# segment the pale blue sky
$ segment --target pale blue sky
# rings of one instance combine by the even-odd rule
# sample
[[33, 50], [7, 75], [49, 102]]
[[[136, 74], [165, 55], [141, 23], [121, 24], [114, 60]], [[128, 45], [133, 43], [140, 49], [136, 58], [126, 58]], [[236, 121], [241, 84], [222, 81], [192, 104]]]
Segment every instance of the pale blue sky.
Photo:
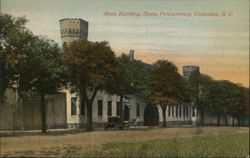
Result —
[[[142, 0], [133, 0], [129, 1], [121, 0], [41, 0], [2, 0], [2, 11], [16, 16], [25, 15], [30, 20], [27, 25], [36, 35], [43, 35], [60, 43], [59, 20], [63, 18], [81, 18], [89, 22], [89, 40], [96, 41], [107, 40], [111, 46], [118, 54], [122, 52], [127, 52], [131, 49], [135, 49], [137, 58], [145, 61], [151, 63], [158, 59], [169, 59], [176, 63], [180, 70], [182, 65], [193, 64], [201, 66], [202, 72], [209, 74], [216, 79], [227, 79], [235, 82], [239, 82], [247, 86], [249, 82], [249, 17], [249, 0], [243, 0], [163, 0], [150, 0], [146, 1]], [[214, 12], [218, 13], [227, 12], [232, 12], [232, 16], [222, 17], [206, 17], [202, 16], [184, 17], [159, 17], [147, 17], [143, 16], [137, 17], [104, 16], [105, 11], [114, 12], [135, 12], [143, 14], [145, 12], [179, 12], [184, 13], [207, 12]]]

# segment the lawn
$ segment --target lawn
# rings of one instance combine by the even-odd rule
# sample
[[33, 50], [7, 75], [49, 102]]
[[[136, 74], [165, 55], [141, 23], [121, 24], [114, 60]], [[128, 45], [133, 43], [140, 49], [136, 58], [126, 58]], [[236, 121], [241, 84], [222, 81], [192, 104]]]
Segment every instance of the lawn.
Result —
[[228, 127], [214, 127], [192, 128], [193, 127], [185, 128], [180, 127], [178, 128], [149, 128], [119, 131], [104, 131], [84, 132], [62, 135], [45, 135], [27, 136], [5, 137], [1, 138], [1, 142], [2, 156], [47, 156], [92, 157], [161, 157], [229, 157], [245, 157], [248, 155], [249, 147], [249, 137], [248, 128]]

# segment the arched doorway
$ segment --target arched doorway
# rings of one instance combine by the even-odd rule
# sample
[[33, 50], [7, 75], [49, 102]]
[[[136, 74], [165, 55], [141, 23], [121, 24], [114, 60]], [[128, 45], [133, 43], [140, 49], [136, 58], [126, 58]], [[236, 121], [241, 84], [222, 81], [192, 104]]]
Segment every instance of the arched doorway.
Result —
[[124, 110], [124, 121], [128, 121], [129, 119], [129, 109], [127, 105], [125, 105]]
[[150, 105], [150, 104], [146, 106], [144, 112], [144, 125], [147, 126], [155, 126], [159, 125], [159, 113], [158, 109], [156, 105]]

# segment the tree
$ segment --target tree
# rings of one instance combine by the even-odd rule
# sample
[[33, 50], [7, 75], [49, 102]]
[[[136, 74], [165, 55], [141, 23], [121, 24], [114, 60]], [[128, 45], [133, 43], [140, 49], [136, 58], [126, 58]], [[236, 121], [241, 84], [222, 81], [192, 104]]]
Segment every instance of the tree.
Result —
[[111, 80], [111, 83], [107, 85], [106, 91], [110, 94], [115, 94], [119, 96], [120, 96], [120, 111], [119, 111], [121, 118], [121, 123], [123, 120], [123, 105], [122, 107], [123, 98], [128, 97], [128, 95], [134, 95], [144, 99], [144, 97], [143, 97], [147, 91], [146, 84], [147, 86], [146, 80], [147, 82], [148, 74], [147, 69], [142, 65], [145, 64], [140, 61], [134, 60], [130, 60], [128, 55], [124, 54], [122, 54], [122, 55], [118, 57], [118, 64], [117, 69], [118, 67], [118, 73], [114, 76], [114, 80]]
[[81, 104], [86, 103], [87, 111], [87, 126], [86, 131], [93, 131], [92, 120], [92, 106], [94, 99], [96, 95], [98, 90], [106, 90], [107, 84], [114, 80], [114, 76], [116, 75], [117, 71], [117, 61], [114, 53], [110, 47], [107, 42], [103, 41], [104, 42], [90, 42], [82, 40], [74, 41], [68, 46], [65, 46], [65, 52], [68, 65], [71, 75], [71, 82], [74, 87], [80, 91], [80, 99]]
[[166, 109], [167, 105], [175, 105], [182, 102], [183, 101], [187, 100], [185, 82], [181, 75], [178, 73], [178, 69], [177, 68], [172, 62], [165, 60], [158, 60], [153, 66], [153, 68], [151, 74], [151, 87], [152, 91], [151, 95], [151, 99], [154, 104], [158, 104], [161, 105], [163, 118], [163, 127], [166, 127]]
[[250, 108], [249, 99], [249, 95], [250, 93], [249, 88], [244, 88], [243, 96], [244, 100], [245, 114], [248, 119], [247, 118], [248, 122], [248, 126], [250, 126], [250, 120], [249, 122], [250, 112]]
[[5, 14], [1, 14], [0, 17], [0, 103], [3, 102], [5, 89], [11, 86], [11, 81], [17, 80], [16, 77], [18, 74], [17, 70], [19, 62], [20, 62], [19, 58], [23, 55], [24, 51], [24, 47], [28, 45], [30, 37], [32, 36], [32, 33], [26, 28], [25, 27], [26, 22], [27, 22], [26, 18], [22, 17], [15, 18], [10, 15]]
[[47, 109], [45, 101], [45, 95], [50, 94], [54, 94], [66, 84], [67, 78], [65, 62], [63, 54], [56, 43], [50, 40], [41, 37], [33, 36], [29, 41], [29, 45], [24, 48], [24, 54], [19, 58], [19, 62], [17, 72], [19, 72], [19, 77], [20, 91], [31, 91], [40, 96], [41, 100], [40, 99], [41, 109], [41, 129], [43, 133], [47, 132], [47, 126], [46, 113]]
[[243, 88], [240, 86], [229, 81], [225, 80], [219, 80], [213, 82], [209, 91], [209, 95], [208, 99], [211, 111], [217, 114], [217, 125], [220, 126], [220, 119], [221, 115], [223, 115], [225, 119], [225, 123], [227, 126], [227, 117], [228, 115], [232, 115], [234, 119], [235, 115], [238, 119], [239, 122], [240, 120], [240, 115], [244, 114], [244, 105]]
[[193, 73], [192, 73], [188, 80], [190, 93], [191, 99], [192, 104], [193, 102], [193, 106], [197, 108], [201, 115], [201, 125], [205, 124], [204, 123], [204, 113], [208, 111], [209, 111], [209, 105], [208, 98], [210, 87], [213, 81], [213, 79], [209, 76], [205, 74], [200, 74], [199, 72], [195, 72]]
[[[229, 95], [227, 99], [228, 99], [228, 114], [232, 116], [233, 120], [232, 124], [234, 127], [235, 123], [235, 118], [239, 119], [238, 120], [238, 125], [240, 124], [241, 116], [245, 117], [247, 113], [246, 114], [247, 109], [246, 104], [247, 98], [246, 93], [246, 89], [240, 85], [238, 84], [234, 84], [232, 83], [228, 86], [230, 86], [230, 91], [228, 91]], [[249, 103], [249, 99], [248, 97], [248, 101]]]

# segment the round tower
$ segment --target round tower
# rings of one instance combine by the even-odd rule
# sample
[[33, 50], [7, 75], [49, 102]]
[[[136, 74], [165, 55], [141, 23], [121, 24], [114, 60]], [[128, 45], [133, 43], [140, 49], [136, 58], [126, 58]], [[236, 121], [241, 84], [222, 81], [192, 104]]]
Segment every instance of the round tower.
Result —
[[84, 39], [82, 40], [87, 40], [88, 36], [88, 22], [81, 19], [78, 19], [67, 18], [59, 20], [60, 29], [62, 42], [63, 43], [69, 44], [71, 42], [75, 40]]
[[198, 72], [199, 74], [200, 70], [199, 66], [189, 65], [185, 66], [183, 66], [183, 74], [185, 78], [189, 78], [193, 72]]

